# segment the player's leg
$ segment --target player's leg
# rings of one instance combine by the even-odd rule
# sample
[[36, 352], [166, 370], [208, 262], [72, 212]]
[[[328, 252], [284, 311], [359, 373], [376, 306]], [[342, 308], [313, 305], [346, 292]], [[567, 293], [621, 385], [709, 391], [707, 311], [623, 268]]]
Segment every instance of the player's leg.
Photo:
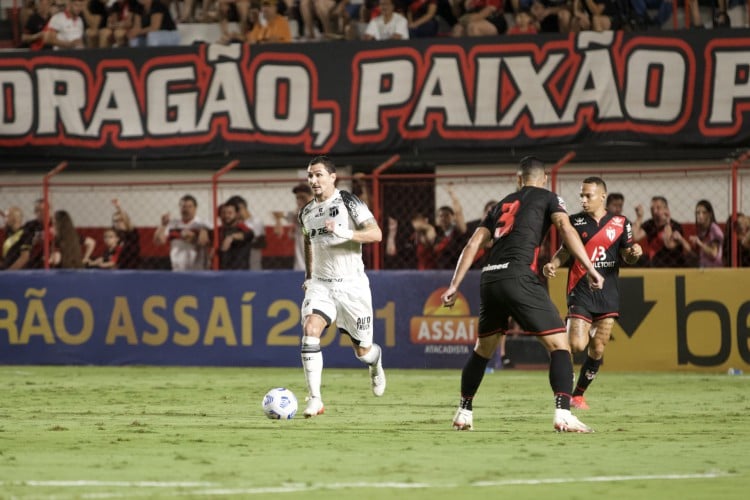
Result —
[[382, 396], [386, 388], [386, 378], [382, 363], [382, 350], [380, 346], [373, 342], [373, 313], [370, 288], [368, 282], [364, 281], [355, 285], [350, 284], [344, 289], [336, 289], [333, 294], [337, 304], [337, 325], [349, 334], [352, 340], [356, 357], [368, 367], [371, 383], [371, 390], [375, 396]]
[[517, 289], [514, 293], [514, 309], [511, 313], [526, 333], [536, 334], [550, 354], [549, 377], [550, 386], [554, 395], [555, 407], [553, 422], [555, 430], [566, 432], [592, 432], [592, 430], [570, 413], [570, 400], [572, 393], [574, 372], [569, 339], [566, 327], [544, 286], [535, 276], [527, 276], [519, 280]]
[[609, 340], [615, 319], [611, 317], [596, 319], [592, 326], [592, 333], [587, 352], [587, 357], [582, 366], [580, 374], [573, 394], [574, 404], [577, 397], [581, 406], [576, 406], [584, 409], [588, 409], [588, 405], [583, 397], [584, 393], [596, 377], [601, 366], [603, 358], [604, 350]]
[[591, 318], [587, 316], [573, 316], [569, 314], [566, 325], [571, 351], [573, 354], [585, 351], [589, 344], [592, 322]]
[[331, 299], [326, 285], [318, 282], [312, 282], [307, 286], [302, 308], [302, 319], [303, 333], [301, 344], [301, 358], [308, 390], [307, 405], [303, 413], [306, 418], [324, 413], [324, 407], [321, 394], [323, 363], [323, 357], [320, 345], [320, 339], [327, 326], [336, 320], [336, 309]]
[[472, 430], [473, 426], [473, 400], [483, 379], [488, 362], [495, 352], [501, 335], [499, 332], [488, 336], [479, 337], [472, 353], [463, 368], [461, 378], [461, 395], [458, 409], [453, 420], [453, 428], [457, 430]]
[[[583, 352], [588, 346], [592, 327], [590, 315], [573, 314], [575, 306], [571, 306], [567, 322], [567, 330], [572, 352], [575, 353]], [[573, 391], [571, 399], [571, 406], [580, 409], [589, 409], [588, 405], [583, 397], [583, 393], [588, 385], [586, 382], [587, 370], [585, 362], [577, 379], [577, 383]]]
[[500, 334], [507, 329], [509, 313], [504, 307], [504, 302], [500, 300], [497, 294], [502, 292], [502, 282], [496, 282], [480, 285], [479, 336], [473, 350], [462, 371], [461, 380], [461, 396], [459, 406], [453, 420], [453, 428], [457, 430], [471, 430], [473, 426], [473, 399], [482, 381], [488, 363], [496, 351], [499, 340]]

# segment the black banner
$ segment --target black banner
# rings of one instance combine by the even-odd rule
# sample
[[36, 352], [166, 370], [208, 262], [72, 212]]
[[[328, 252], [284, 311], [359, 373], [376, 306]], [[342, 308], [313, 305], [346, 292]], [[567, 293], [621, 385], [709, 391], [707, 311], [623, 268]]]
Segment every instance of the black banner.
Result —
[[171, 48], [7, 53], [0, 61], [0, 148], [17, 156], [57, 155], [67, 158], [151, 158], [220, 153], [352, 154], [397, 152], [416, 147], [423, 151], [446, 149], [488, 150], [501, 147], [630, 142], [678, 147], [682, 145], [742, 146], [750, 139], [750, 38], [746, 29], [635, 34], [621, 32], [585, 33], [569, 37], [544, 35], [476, 39], [440, 39], [399, 42], [360, 42], [251, 46], [203, 45]]

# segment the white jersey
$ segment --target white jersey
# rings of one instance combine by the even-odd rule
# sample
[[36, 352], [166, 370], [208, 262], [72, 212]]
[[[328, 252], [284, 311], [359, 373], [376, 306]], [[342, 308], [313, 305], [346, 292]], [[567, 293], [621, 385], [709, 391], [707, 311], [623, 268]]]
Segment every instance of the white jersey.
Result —
[[170, 259], [173, 271], [203, 270], [208, 269], [208, 256], [207, 247], [197, 245], [196, 243], [187, 241], [182, 238], [182, 231], [186, 230], [190, 230], [196, 233], [196, 239], [198, 232], [202, 229], [210, 230], [211, 226], [203, 222], [198, 216], [190, 221], [184, 222], [180, 219], [174, 219], [170, 221], [167, 231], [167, 235], [170, 246]]
[[313, 200], [301, 210], [299, 218], [302, 231], [310, 239], [312, 256], [311, 278], [337, 282], [357, 278], [366, 277], [362, 257], [362, 247], [360, 243], [338, 237], [327, 231], [325, 225], [326, 220], [334, 218], [336, 225], [354, 230], [358, 228], [366, 221], [375, 218], [368, 207], [358, 198], [349, 192], [336, 189], [330, 198], [322, 202]]
[[55, 31], [59, 40], [66, 41], [72, 41], [84, 38], [83, 37], [84, 31], [84, 24], [81, 16], [71, 16], [66, 10], [55, 14], [49, 21], [47, 27], [48, 30]]
[[376, 40], [390, 40], [395, 33], [401, 35], [401, 39], [409, 39], [408, 22], [404, 16], [395, 11], [390, 21], [386, 24], [384, 17], [380, 15], [371, 20], [367, 25], [365, 33], [371, 36]]

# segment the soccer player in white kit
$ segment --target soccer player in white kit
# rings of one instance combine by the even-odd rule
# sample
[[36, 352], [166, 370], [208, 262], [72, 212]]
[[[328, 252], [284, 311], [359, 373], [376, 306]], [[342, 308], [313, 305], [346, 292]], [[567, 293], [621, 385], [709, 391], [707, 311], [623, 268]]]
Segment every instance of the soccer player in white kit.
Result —
[[382, 239], [382, 232], [369, 208], [353, 194], [336, 189], [336, 166], [330, 159], [319, 155], [311, 160], [308, 167], [308, 180], [315, 198], [300, 210], [299, 219], [305, 242], [305, 296], [302, 306], [303, 337], [301, 343], [301, 357], [308, 389], [307, 405], [304, 411], [305, 419], [322, 414], [324, 409], [321, 393], [323, 359], [319, 339], [327, 327], [335, 321], [340, 331], [349, 335], [357, 358], [369, 367], [372, 391], [375, 396], [382, 396], [386, 387], [385, 374], [382, 367], [382, 349], [373, 342], [373, 318], [372, 297], [362, 258], [362, 243], [379, 243]]

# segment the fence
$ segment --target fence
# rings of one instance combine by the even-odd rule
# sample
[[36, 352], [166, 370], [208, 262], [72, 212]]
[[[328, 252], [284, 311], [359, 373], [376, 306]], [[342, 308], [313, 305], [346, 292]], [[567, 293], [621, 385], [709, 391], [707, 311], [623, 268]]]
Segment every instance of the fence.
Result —
[[[169, 246], [154, 243], [153, 236], [163, 213], [175, 214], [180, 197], [189, 192], [198, 202], [198, 215], [218, 234], [217, 206], [234, 194], [244, 197], [265, 241], [253, 251], [256, 257], [253, 269], [290, 269], [293, 263], [295, 226], [287, 220], [276, 222], [274, 212], [292, 213], [296, 208], [292, 188], [305, 178], [301, 170], [280, 170], [265, 172], [248, 172], [237, 169], [237, 162], [230, 162], [211, 173], [140, 173], [102, 174], [77, 172], [63, 162], [37, 182], [1, 182], [0, 187], [0, 209], [17, 206], [27, 210], [40, 197], [50, 210], [40, 210], [40, 223], [49, 228], [51, 210], [64, 209], [70, 213], [79, 233], [98, 242], [93, 257], [102, 254], [103, 231], [110, 226], [114, 209], [111, 201], [116, 198], [136, 226], [140, 241], [141, 269], [170, 269]], [[449, 206], [467, 221], [476, 223], [482, 216], [486, 202], [495, 201], [516, 188], [515, 165], [473, 166], [440, 165], [430, 172], [407, 173], [396, 156], [366, 175], [347, 165], [338, 171], [339, 188], [350, 190], [366, 199], [384, 232], [382, 244], [365, 246], [366, 265], [372, 269], [408, 269], [418, 267], [413, 237], [412, 219], [419, 213], [435, 225], [437, 208]], [[643, 205], [648, 219], [648, 208], [652, 195], [663, 195], [668, 199], [673, 219], [682, 223], [686, 238], [695, 233], [694, 211], [697, 200], [708, 199], [713, 203], [717, 219], [728, 236], [727, 265], [747, 265], [748, 249], [741, 254], [737, 231], [733, 231], [742, 212], [750, 210], [750, 176], [746, 174], [746, 154], [729, 164], [711, 165], [702, 164], [673, 166], [613, 164], [596, 166], [575, 163], [571, 153], [552, 168], [551, 188], [567, 200], [570, 213], [578, 211], [578, 189], [583, 178], [592, 175], [604, 177], [610, 190], [624, 194], [627, 206], [625, 215], [634, 220], [634, 206]], [[452, 268], [461, 246], [455, 250], [446, 268]], [[51, 238], [46, 237], [45, 253], [48, 258]], [[557, 246], [556, 236], [552, 234], [550, 246]], [[219, 238], [213, 237], [213, 247], [216, 252]], [[389, 238], [396, 248], [387, 249]]]

